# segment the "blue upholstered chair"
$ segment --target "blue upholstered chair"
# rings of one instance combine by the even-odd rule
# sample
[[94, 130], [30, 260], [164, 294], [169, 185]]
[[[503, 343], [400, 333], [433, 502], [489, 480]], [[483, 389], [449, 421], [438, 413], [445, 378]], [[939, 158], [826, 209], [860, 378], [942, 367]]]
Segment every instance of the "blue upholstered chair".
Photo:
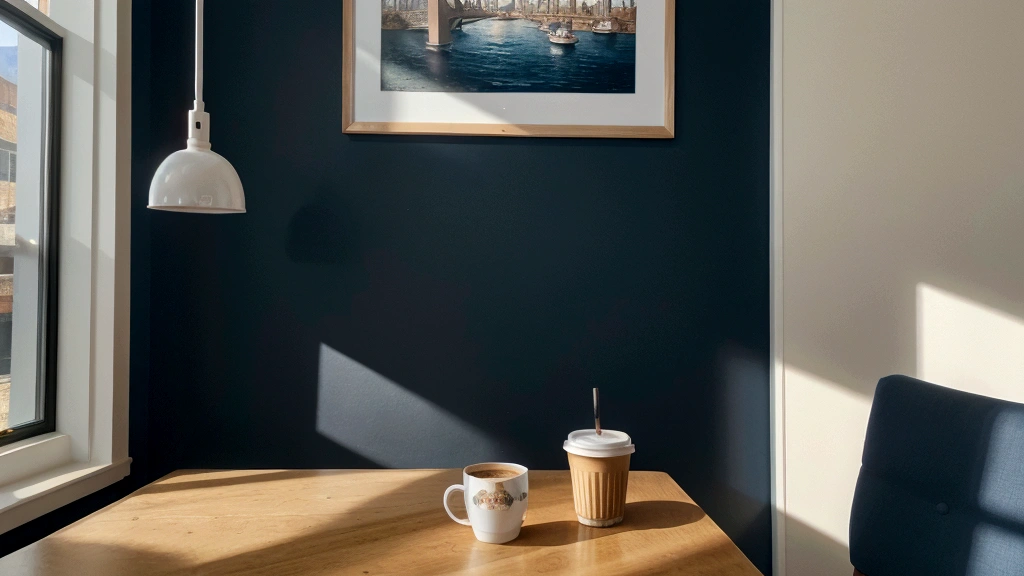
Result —
[[953, 390], [904, 376], [889, 376], [879, 381], [874, 398], [852, 510], [850, 530], [850, 558], [856, 569], [867, 576], [1024, 576], [1024, 405]]

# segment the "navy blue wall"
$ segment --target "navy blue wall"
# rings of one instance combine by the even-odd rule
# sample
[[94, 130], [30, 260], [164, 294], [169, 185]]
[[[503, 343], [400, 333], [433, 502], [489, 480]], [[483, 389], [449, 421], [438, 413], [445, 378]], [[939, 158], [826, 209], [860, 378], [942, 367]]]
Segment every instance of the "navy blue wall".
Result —
[[[341, 134], [342, 2], [208, 2], [206, 92], [214, 149], [233, 162], [245, 185], [249, 214], [219, 217], [147, 212], [147, 180], [163, 157], [184, 144], [186, 110], [191, 106], [192, 0], [136, 1], [133, 243], [132, 426], [136, 484], [181, 467], [373, 467], [385, 465], [461, 466], [480, 456], [515, 459], [533, 468], [566, 468], [561, 442], [569, 430], [589, 426], [589, 389], [602, 387], [606, 426], [630, 432], [638, 447], [632, 468], [666, 470], [719, 523], [763, 572], [770, 573], [768, 376], [769, 326], [769, 0], [679, 1], [677, 27], [677, 138], [665, 142], [351, 136]], [[362, 366], [380, 375], [373, 385], [390, 386], [497, 444], [472, 447], [472, 433], [437, 458], [390, 445], [373, 448], [348, 439], [323, 389], [344, 383], [347, 367]], [[417, 433], [417, 423], [396, 412], [384, 422], [401, 433]]]

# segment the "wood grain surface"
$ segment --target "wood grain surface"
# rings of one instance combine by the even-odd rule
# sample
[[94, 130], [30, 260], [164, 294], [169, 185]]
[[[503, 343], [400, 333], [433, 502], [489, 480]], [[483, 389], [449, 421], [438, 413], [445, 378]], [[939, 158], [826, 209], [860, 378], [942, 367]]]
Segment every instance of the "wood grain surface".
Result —
[[[519, 538], [503, 546], [476, 542], [470, 528], [450, 521], [440, 502], [445, 487], [462, 481], [460, 470], [298, 470], [294, 471], [186, 471], [174, 473], [44, 539], [0, 560], [0, 575], [56, 575], [271, 574], [280, 576], [318, 574], [581, 574], [596, 576], [608, 574], [757, 575], [757, 570], [708, 516], [663, 472], [630, 472], [625, 520], [612, 528], [588, 528], [576, 522], [569, 471], [530, 471], [529, 514]], [[453, 498], [453, 510], [464, 516], [464, 508]]]

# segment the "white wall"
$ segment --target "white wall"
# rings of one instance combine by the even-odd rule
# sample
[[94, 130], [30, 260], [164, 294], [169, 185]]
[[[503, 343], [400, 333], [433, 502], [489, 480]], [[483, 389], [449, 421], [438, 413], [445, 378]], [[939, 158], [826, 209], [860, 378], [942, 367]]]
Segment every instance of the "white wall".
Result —
[[775, 455], [785, 481], [777, 491], [785, 513], [783, 548], [787, 576], [850, 575], [847, 540], [850, 510], [874, 384], [882, 376], [899, 372], [970, 391], [1024, 402], [1024, 3], [1020, 0], [776, 0], [775, 34], [781, 33], [781, 103], [781, 153], [776, 181], [782, 204], [776, 239], [782, 240], [781, 308], [776, 317], [784, 379], [777, 388], [776, 420], [784, 453]]

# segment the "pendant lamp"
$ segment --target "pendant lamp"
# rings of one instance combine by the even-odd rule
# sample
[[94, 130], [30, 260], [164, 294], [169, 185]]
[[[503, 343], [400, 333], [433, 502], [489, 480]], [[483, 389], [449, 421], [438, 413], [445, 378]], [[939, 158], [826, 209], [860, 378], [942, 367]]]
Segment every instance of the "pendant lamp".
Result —
[[150, 186], [148, 207], [156, 210], [214, 214], [246, 212], [243, 188], [237, 173], [228, 161], [212, 150], [209, 138], [210, 128], [210, 116], [205, 110], [203, 98], [203, 14], [204, 0], [196, 0], [195, 81], [195, 97], [194, 108], [189, 113], [189, 136], [185, 149], [175, 152], [165, 159], [156, 171]]

